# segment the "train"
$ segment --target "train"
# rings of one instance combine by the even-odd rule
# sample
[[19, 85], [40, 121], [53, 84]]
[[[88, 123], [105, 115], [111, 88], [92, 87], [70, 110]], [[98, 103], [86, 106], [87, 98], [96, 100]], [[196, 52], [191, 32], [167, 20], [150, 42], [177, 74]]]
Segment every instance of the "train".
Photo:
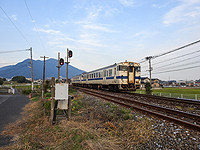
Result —
[[81, 74], [72, 77], [71, 80], [72, 85], [98, 89], [106, 89], [116, 91], [135, 91], [136, 89], [140, 89], [141, 85], [141, 67], [139, 63], [125, 61], [125, 62], [116, 63], [112, 65], [108, 66], [98, 69], [88, 72], [85, 72]]

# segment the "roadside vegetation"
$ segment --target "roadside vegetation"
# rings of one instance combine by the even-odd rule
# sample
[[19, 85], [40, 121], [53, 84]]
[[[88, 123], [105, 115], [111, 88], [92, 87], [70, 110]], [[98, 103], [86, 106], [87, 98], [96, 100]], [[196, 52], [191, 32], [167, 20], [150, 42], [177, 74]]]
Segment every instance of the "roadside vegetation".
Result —
[[[2, 134], [14, 136], [15, 141], [14, 145], [2, 148], [5, 149], [67, 149], [71, 150], [88, 149], [109, 149], [113, 150], [120, 149], [135, 149], [139, 148], [141, 144], [145, 143], [152, 135], [152, 126], [151, 119], [144, 117], [142, 117], [130, 109], [123, 108], [116, 105], [112, 103], [94, 98], [89, 96], [83, 95], [73, 89], [69, 89], [70, 95], [74, 96], [72, 103], [72, 116], [70, 120], [65, 117], [57, 117], [57, 122], [54, 126], [49, 123], [50, 101], [48, 101], [50, 97], [50, 93], [46, 93], [45, 96], [46, 101], [43, 105], [42, 99], [38, 96], [31, 99], [31, 101], [24, 109], [23, 119], [9, 125]], [[44, 111], [44, 106], [45, 108], [45, 114]], [[62, 111], [57, 113], [62, 113]]]

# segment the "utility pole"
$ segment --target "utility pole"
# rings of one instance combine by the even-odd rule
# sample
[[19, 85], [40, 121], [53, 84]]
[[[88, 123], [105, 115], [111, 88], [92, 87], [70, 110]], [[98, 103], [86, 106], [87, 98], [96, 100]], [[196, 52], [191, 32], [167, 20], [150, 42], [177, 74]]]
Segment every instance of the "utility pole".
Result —
[[33, 69], [32, 56], [32, 47], [30, 47], [29, 51], [30, 49], [31, 61], [31, 76], [32, 88], [32, 93], [33, 91]]
[[151, 60], [153, 57], [152, 56], [149, 56], [145, 58], [147, 59], [145, 60], [149, 60], [149, 70], [146, 71], [149, 71], [150, 77], [150, 86], [152, 84], [151, 77], [151, 72], [153, 69], [151, 66]]
[[68, 63], [69, 65], [68, 58], [69, 56], [68, 55], [69, 51], [67, 47], [67, 60], [66, 65], [67, 63], [66, 72], [66, 83], [68, 83]]
[[40, 58], [44, 58], [43, 71], [43, 78], [42, 91], [42, 100], [44, 97], [44, 86], [45, 82], [44, 84], [45, 78], [45, 58], [49, 58], [45, 56], [40, 56]]
[[56, 66], [58, 69], [58, 81], [59, 83], [60, 75], [60, 66], [61, 68], [60, 63], [60, 52], [58, 52], [58, 66]]

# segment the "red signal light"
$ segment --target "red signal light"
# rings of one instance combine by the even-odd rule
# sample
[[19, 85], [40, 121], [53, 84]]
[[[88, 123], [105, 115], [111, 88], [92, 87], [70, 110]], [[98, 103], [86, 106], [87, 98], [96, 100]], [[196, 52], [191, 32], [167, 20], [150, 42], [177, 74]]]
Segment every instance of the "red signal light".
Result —
[[68, 53], [69, 58], [73, 57], [72, 56], [72, 51], [70, 49]]
[[62, 57], [60, 60], [60, 64], [61, 66], [64, 65], [64, 59]]

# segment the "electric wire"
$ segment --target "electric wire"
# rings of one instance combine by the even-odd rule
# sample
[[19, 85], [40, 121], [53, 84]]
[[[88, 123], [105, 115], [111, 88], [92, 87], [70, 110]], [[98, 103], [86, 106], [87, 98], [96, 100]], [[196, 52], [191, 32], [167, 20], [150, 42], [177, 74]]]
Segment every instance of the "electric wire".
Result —
[[200, 40], [193, 42], [178, 48], [164, 53], [163, 53], [152, 57], [155, 58], [160, 57], [173, 52], [177, 51], [190, 46], [196, 44], [200, 42]]
[[22, 50], [18, 50], [8, 51], [0, 51], [0, 53], [9, 53], [18, 52], [25, 51], [29, 51], [31, 49], [26, 49]]
[[196, 55], [198, 56], [191, 57], [187, 59], [182, 60], [174, 62], [170, 64], [165, 65], [158, 67], [155, 68], [158, 69], [159, 69], [164, 67], [173, 65], [184, 61], [190, 60], [195, 58], [200, 57], [200, 55]]
[[[175, 66], [168, 68], [170, 67], [166, 68], [164, 69], [166, 70], [172, 68], [174, 69], [179, 67], [186, 66], [193, 64], [200, 63], [200, 61], [196, 61], [194, 62], [188, 63]], [[156, 68], [156, 70], [157, 70], [157, 69]]]
[[1, 6], [0, 7], [4, 13], [10, 21], [18, 31], [25, 40], [29, 45], [30, 47], [31, 45], [27, 39], [18, 28], [10, 18]]
[[[153, 59], [163, 56], [167, 54], [169, 54], [173, 52], [175, 52], [179, 50], [181, 50], [192, 45], [196, 44], [200, 42], [200, 40], [198, 40], [194, 42], [188, 44], [175, 49], [167, 52], [164, 52], [164, 53], [153, 56], [149, 56]], [[148, 57], [141, 59], [141, 62], [139, 62], [140, 64], [145, 62], [149, 59], [145, 59]]]
[[[38, 30], [36, 26], [35, 21], [34, 21], [29, 8], [26, 2], [26, 0], [24, 0], [26, 6], [30, 16], [33, 24], [36, 30], [38, 36], [42, 45], [45, 52], [46, 54], [46, 51], [43, 43], [39, 34]], [[38, 55], [39, 55], [39, 54], [38, 53]]]
[[[193, 52], [192, 52], [182, 55], [172, 58], [168, 59], [155, 63], [152, 64], [152, 66], [154, 66], [165, 62], [177, 59], [183, 57], [193, 54], [200, 52], [200, 50], [198, 50]], [[174, 65], [176, 63], [180, 63], [180, 62], [189, 60], [195, 58], [200, 57], [200, 55], [192, 57], [191, 57], [187, 59], [175, 62], [174, 62], [171, 64], [164, 65], [159, 67], [156, 67], [156, 69], [162, 68], [170, 65]], [[147, 65], [143, 66], [141, 67], [144, 68], [148, 67], [148, 65]]]
[[197, 50], [197, 51], [189, 53], [182, 55], [172, 58], [165, 60], [155, 63], [152, 64], [155, 65], [169, 61], [183, 57], [193, 54], [200, 52], [200, 50]]
[[200, 67], [200, 65], [196, 66], [195, 66], [184, 68], [173, 70], [162, 71], [160, 72], [154, 72], [156, 73], [152, 72], [152, 74], [168, 73], [171, 72], [169, 73], [174, 72], [184, 70], [186, 70]]

